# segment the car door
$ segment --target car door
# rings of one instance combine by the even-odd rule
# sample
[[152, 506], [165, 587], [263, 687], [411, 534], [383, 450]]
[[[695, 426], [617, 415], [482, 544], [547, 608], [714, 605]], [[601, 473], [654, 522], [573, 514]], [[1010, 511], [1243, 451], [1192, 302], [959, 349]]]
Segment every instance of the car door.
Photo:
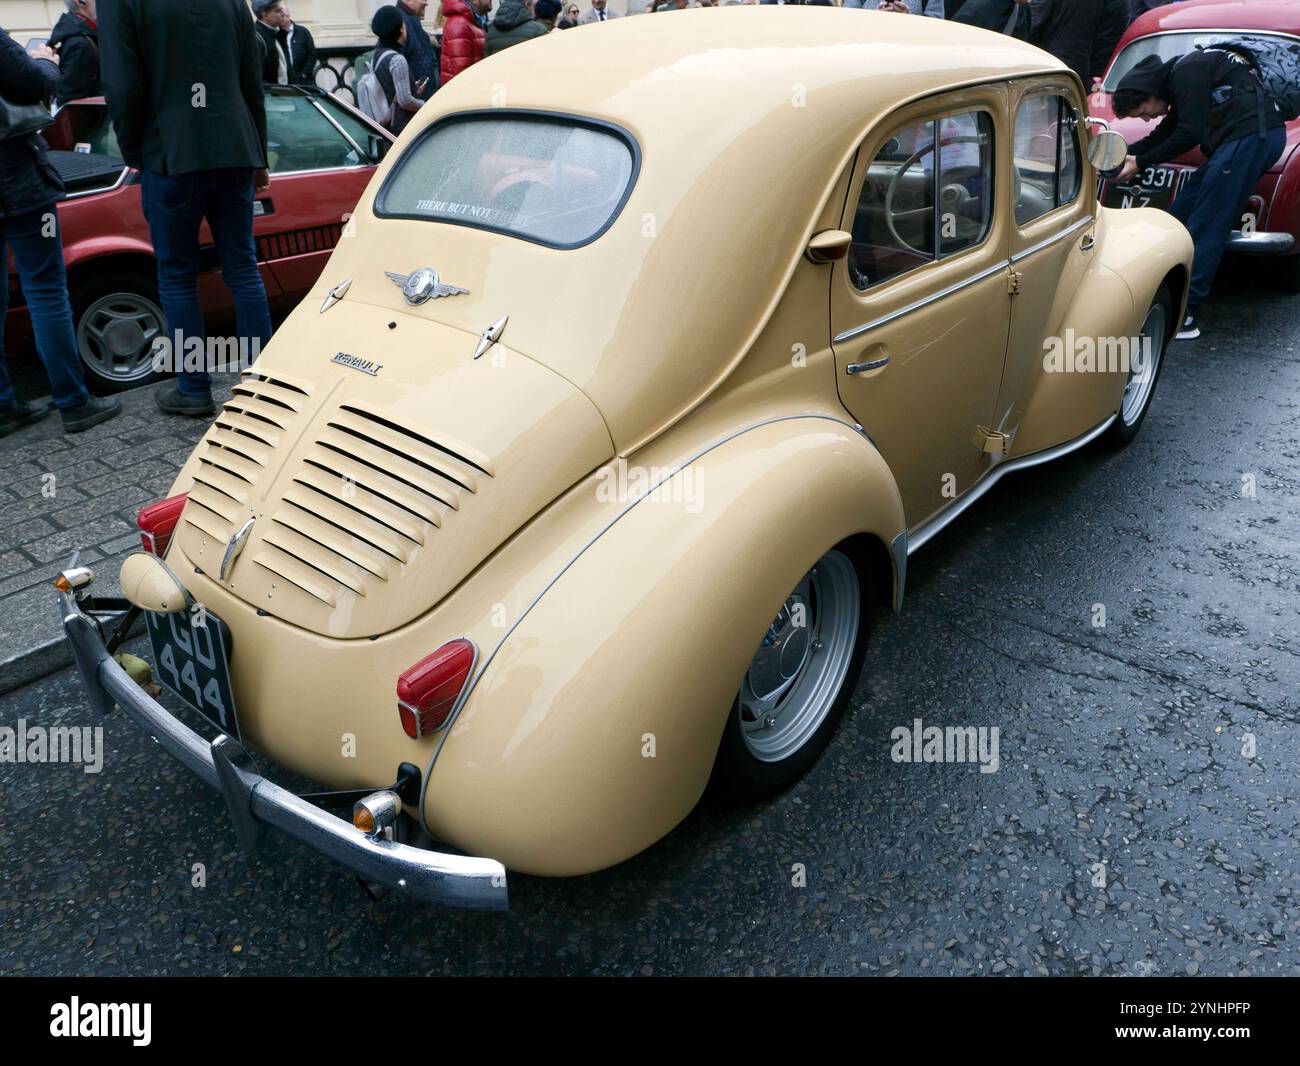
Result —
[[[1006, 372], [994, 419], [996, 427], [1014, 437], [1024, 409], [1041, 374], [1046, 340], [1058, 337], [1070, 297], [1076, 291], [1094, 256], [1096, 215], [1093, 182], [1084, 180], [1080, 130], [1081, 110], [1077, 87], [1066, 74], [1017, 80], [1011, 84], [1013, 202], [1009, 254], [1018, 290], [1012, 301]], [[1081, 414], [1097, 409], [1081, 395], [1079, 407]], [[1063, 439], [1090, 427], [1062, 427]], [[1079, 380], [1079, 389], [1095, 387], [1092, 381]]]
[[342, 233], [345, 223], [374, 172], [378, 156], [365, 131], [365, 123], [332, 100], [295, 87], [281, 87], [267, 90], [268, 151], [272, 181], [270, 187], [257, 197], [254, 222], [259, 258], [266, 261], [286, 295], [297, 298], [314, 284]]
[[861, 145], [841, 227], [854, 235], [849, 252], [833, 269], [831, 309], [837, 380], [842, 401], [879, 448], [898, 481], [909, 527], [915, 529], [972, 485], [983, 467], [984, 446], [1002, 375], [1009, 320], [1008, 213], [1009, 188], [1005, 86], [993, 84], [935, 97], [898, 111]]

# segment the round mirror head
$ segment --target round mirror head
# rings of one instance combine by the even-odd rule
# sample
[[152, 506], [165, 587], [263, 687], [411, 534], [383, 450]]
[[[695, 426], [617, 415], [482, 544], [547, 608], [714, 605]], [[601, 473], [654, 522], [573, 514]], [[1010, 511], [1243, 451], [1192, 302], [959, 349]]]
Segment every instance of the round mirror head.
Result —
[[1103, 174], [1120, 169], [1128, 153], [1128, 146], [1123, 136], [1113, 130], [1103, 130], [1096, 133], [1090, 138], [1087, 150], [1088, 159], [1095, 169]]

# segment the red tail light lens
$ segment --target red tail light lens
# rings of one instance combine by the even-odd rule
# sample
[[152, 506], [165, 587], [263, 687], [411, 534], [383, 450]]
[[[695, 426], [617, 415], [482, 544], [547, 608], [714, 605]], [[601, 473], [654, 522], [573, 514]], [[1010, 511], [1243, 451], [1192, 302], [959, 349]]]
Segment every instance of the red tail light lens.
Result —
[[404, 731], [411, 737], [417, 739], [439, 728], [445, 723], [471, 672], [476, 654], [474, 644], [466, 638], [459, 638], [449, 642], [401, 674], [397, 682], [398, 709]]
[[141, 541], [145, 550], [159, 557], [164, 555], [171, 537], [187, 499], [187, 494], [183, 493], [165, 499], [144, 508], [138, 513], [137, 523], [141, 531]]

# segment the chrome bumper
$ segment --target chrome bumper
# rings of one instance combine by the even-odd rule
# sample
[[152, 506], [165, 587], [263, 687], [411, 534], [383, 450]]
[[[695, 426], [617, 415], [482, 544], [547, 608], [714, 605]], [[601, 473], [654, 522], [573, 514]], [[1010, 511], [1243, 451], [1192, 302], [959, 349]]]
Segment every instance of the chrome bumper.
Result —
[[298, 840], [357, 874], [367, 883], [375, 883], [422, 900], [470, 909], [507, 910], [508, 898], [505, 867], [495, 860], [440, 853], [368, 836], [351, 825], [256, 773], [251, 757], [231, 738], [223, 735], [210, 743], [182, 723], [140, 688], [111, 657], [95, 622], [84, 612], [71, 594], [58, 592], [64, 628], [94, 709], [105, 715], [116, 705], [208, 786], [222, 793], [242, 844], [250, 848], [262, 826], [269, 825]]
[[1232, 250], [1257, 254], [1286, 254], [1295, 248], [1295, 238], [1292, 234], [1283, 232], [1244, 232], [1240, 230], [1232, 230], [1227, 247]]

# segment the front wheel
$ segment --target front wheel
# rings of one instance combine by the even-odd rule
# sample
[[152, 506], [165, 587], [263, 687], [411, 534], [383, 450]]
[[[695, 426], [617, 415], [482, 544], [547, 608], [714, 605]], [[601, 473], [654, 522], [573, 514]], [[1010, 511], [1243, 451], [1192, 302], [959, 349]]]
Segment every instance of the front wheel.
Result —
[[754, 800], [788, 787], [813, 765], [830, 740], [849, 703], [865, 656], [869, 637], [871, 592], [869, 578], [842, 549], [832, 549], [806, 574], [786, 600], [762, 640], [743, 679], [721, 741], [713, 775], [716, 787], [730, 797]]
[[1147, 414], [1163, 364], [1163, 356], [1171, 331], [1173, 311], [1173, 301], [1168, 288], [1163, 286], [1156, 294], [1143, 322], [1139, 335], [1140, 351], [1131, 355], [1129, 369], [1117, 417], [1104, 437], [1104, 443], [1113, 448], [1124, 447], [1135, 438]]

